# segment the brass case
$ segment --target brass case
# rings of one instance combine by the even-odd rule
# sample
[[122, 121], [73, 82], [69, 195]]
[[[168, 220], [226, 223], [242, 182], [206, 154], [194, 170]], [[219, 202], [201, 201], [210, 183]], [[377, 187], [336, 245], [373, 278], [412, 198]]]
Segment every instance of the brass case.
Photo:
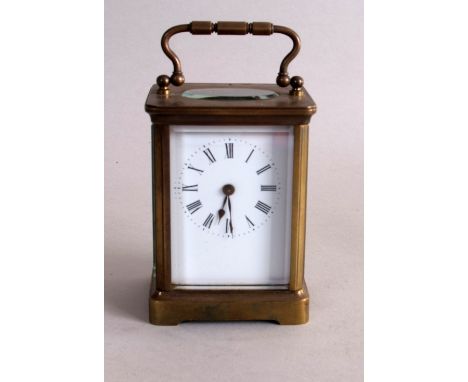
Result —
[[[302, 324], [308, 322], [309, 312], [309, 296], [304, 279], [304, 258], [305, 252], [307, 177], [309, 121], [316, 110], [316, 105], [305, 89], [300, 96], [290, 94], [288, 90], [272, 84], [185, 84], [172, 90], [169, 96], [160, 94], [156, 85], [152, 87], [144, 108], [150, 115], [152, 122], [153, 221], [154, 265], [149, 302], [149, 314], [150, 322], [157, 325], [175, 325], [184, 321], [220, 321], [259, 320], [272, 321], [282, 324]], [[293, 175], [290, 264], [290, 281], [288, 290], [180, 290], [171, 281], [170, 204], [169, 125], [291, 125], [294, 131]], [[197, 100], [181, 97], [184, 91], [189, 89], [222, 87], [253, 88], [275, 91], [280, 95], [272, 99], [251, 101], [239, 100]]]

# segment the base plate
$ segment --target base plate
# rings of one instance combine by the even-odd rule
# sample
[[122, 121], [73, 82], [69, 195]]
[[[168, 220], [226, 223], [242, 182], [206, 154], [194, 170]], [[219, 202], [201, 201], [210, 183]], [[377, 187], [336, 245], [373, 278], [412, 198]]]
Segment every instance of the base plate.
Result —
[[309, 296], [305, 282], [302, 289], [297, 291], [283, 290], [185, 290], [160, 291], [153, 289], [149, 301], [149, 318], [151, 323], [157, 325], [176, 325], [185, 321], [238, 321], [243, 320], [270, 321], [287, 325], [296, 325], [308, 322], [309, 310]]

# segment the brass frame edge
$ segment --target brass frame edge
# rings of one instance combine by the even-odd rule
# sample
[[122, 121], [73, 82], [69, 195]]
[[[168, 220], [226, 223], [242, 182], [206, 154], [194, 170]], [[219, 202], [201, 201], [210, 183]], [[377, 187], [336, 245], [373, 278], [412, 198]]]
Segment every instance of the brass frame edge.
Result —
[[304, 269], [306, 222], [307, 184], [308, 146], [308, 133], [309, 125], [294, 125], [294, 142], [293, 177], [292, 203], [291, 222], [291, 235], [290, 280], [290, 290], [301, 290], [304, 280]]
[[165, 180], [169, 178], [169, 125], [152, 124], [152, 134], [153, 186], [152, 194], [153, 206], [153, 259], [155, 268], [156, 289], [162, 291], [170, 290], [171, 287], [170, 280], [171, 269], [170, 264], [170, 228], [168, 228], [170, 221], [170, 194], [169, 196], [170, 184]]

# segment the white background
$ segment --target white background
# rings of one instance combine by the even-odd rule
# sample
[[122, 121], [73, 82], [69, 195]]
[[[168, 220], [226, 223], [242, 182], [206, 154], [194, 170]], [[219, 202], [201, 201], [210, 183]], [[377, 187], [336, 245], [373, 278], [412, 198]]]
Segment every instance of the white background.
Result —
[[[363, 38], [362, 7], [359, 1], [297, 1], [293, 3], [276, 1], [226, 2], [208, 0], [194, 1], [108, 1], [106, 11], [105, 99], [106, 103], [105, 177], [106, 189], [105, 211], [106, 227], [106, 370], [109, 380], [122, 380], [131, 371], [138, 382], [152, 380], [154, 372], [163, 379], [183, 381], [210, 380], [215, 372], [219, 381], [265, 379], [271, 381], [316, 379], [326, 375], [331, 380], [359, 381], [363, 373]], [[312, 117], [310, 131], [306, 253], [305, 278], [311, 295], [310, 324], [300, 327], [280, 327], [267, 323], [186, 323], [175, 330], [147, 325], [147, 298], [152, 255], [151, 219], [150, 118], [142, 111], [146, 96], [157, 75], [172, 73], [172, 65], [160, 48], [160, 37], [168, 27], [194, 20], [227, 20], [268, 21], [293, 28], [302, 38], [302, 51], [290, 65], [289, 73], [304, 77], [305, 86], [318, 105], [318, 113]], [[171, 39], [171, 47], [179, 54], [187, 82], [233, 82], [274, 83], [281, 61], [293, 45], [286, 36], [195, 36], [180, 34]], [[216, 364], [206, 367], [215, 358]]]
[[[1, 75], [0, 168], [3, 182], [0, 191], [0, 288], [3, 307], [0, 328], [2, 365], [0, 379], [11, 381], [35, 380], [62, 381], [102, 380], [102, 61], [102, 7], [94, 1], [72, 4], [57, 1], [2, 3], [0, 28], [3, 54]], [[467, 381], [466, 358], [467, 329], [466, 226], [467, 205], [466, 96], [467, 85], [466, 6], [460, 1], [424, 2], [406, 1], [371, 1], [366, 8], [366, 381]], [[211, 368], [226, 356], [240, 373], [227, 375], [233, 380], [262, 379], [262, 368], [248, 369], [247, 349], [262, 355], [251, 360], [266, 367], [280, 380], [362, 381], [359, 359], [347, 363], [339, 353], [327, 353], [327, 347], [344, 347], [332, 334], [340, 331], [330, 320], [324, 320], [329, 329], [319, 344], [306, 338], [299, 352], [297, 344], [272, 339], [271, 327], [264, 325], [241, 325], [235, 336], [229, 332], [230, 325], [211, 325], [206, 352], [196, 359], [184, 358], [183, 367], [176, 369], [159, 357], [151, 356], [154, 344], [167, 339], [167, 354], [180, 355], [184, 344], [204, 334], [204, 325], [186, 325], [171, 331], [152, 329], [150, 342], [126, 341], [117, 344], [113, 359], [121, 356], [120, 376], [108, 371], [108, 381], [143, 380], [139, 375], [148, 371], [144, 361], [157, 366], [156, 378], [175, 380], [189, 379], [187, 372]], [[340, 52], [350, 43], [341, 24], [354, 22], [361, 31], [363, 18], [348, 11], [357, 2], [335, 1], [311, 1], [308, 12], [274, 1], [245, 5], [248, 16], [276, 11], [285, 21], [306, 23], [309, 28], [323, 27], [315, 57], [324, 57], [329, 66], [339, 65], [343, 74], [336, 83], [349, 83], [345, 60], [329, 61], [330, 54]], [[139, 312], [135, 329], [115, 322], [112, 327], [141, 335], [146, 329], [145, 311], [137, 300], [118, 313], [130, 319], [129, 311]], [[146, 274], [147, 264], [132, 257], [127, 272]], [[272, 327], [289, 338], [304, 335], [304, 327], [292, 328]], [[163, 9], [169, 2], [162, 2], [157, 18], [164, 21], [172, 14]], [[240, 2], [218, 3], [215, 16], [227, 14], [223, 8]], [[276, 348], [256, 347], [252, 337], [260, 338]], [[118, 301], [128, 301], [129, 293], [117, 289]], [[317, 79], [325, 77], [325, 70], [314, 72], [316, 93]], [[289, 355], [305, 354], [301, 362]], [[312, 83], [303, 70], [310, 91]], [[113, 18], [127, 20], [126, 13]], [[337, 295], [335, 289], [322, 298]], [[311, 330], [317, 332], [317, 316]], [[279, 354], [281, 362], [269, 357]], [[134, 344], [142, 345], [135, 353]], [[323, 112], [320, 108], [315, 123]]]

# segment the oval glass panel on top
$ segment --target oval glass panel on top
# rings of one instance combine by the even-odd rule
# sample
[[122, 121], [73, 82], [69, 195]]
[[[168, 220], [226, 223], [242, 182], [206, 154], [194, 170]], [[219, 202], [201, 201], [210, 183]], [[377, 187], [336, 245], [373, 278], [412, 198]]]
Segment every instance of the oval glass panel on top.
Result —
[[187, 98], [196, 99], [223, 100], [265, 100], [277, 97], [279, 94], [270, 90], [266, 90], [250, 88], [233, 88], [213, 88], [193, 89], [183, 92], [182, 96]]

